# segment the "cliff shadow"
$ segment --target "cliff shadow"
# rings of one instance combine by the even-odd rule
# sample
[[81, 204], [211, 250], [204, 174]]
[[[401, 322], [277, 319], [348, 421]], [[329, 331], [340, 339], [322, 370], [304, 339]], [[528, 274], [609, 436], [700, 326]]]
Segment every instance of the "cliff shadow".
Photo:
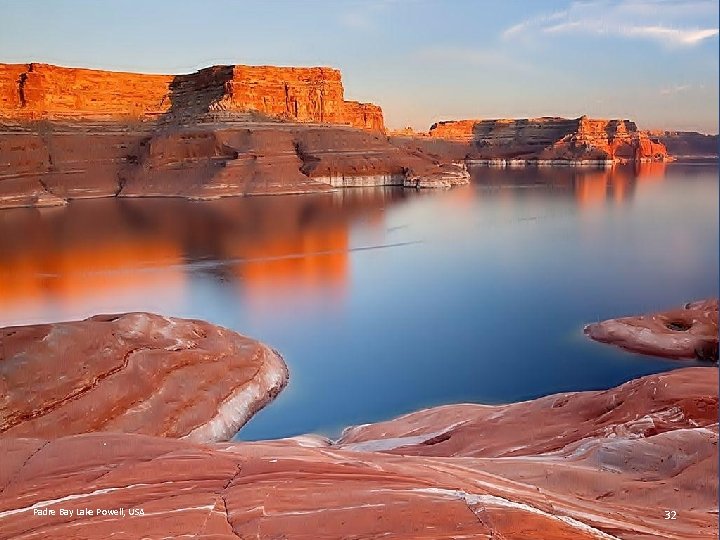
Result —
[[214, 110], [220, 110], [219, 104], [223, 97], [232, 93], [233, 66], [212, 66], [191, 74], [179, 75], [174, 76], [169, 86], [169, 92], [165, 99], [170, 99], [170, 108], [158, 118], [159, 124], [176, 123], [191, 123], [200, 119]]

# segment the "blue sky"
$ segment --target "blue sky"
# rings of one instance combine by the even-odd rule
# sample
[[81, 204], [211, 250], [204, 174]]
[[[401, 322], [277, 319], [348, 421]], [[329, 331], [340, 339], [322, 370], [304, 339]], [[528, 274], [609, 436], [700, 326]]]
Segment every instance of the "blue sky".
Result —
[[162, 73], [183, 73], [217, 63], [293, 65], [328, 65], [342, 69], [346, 97], [382, 105], [389, 128], [408, 126], [426, 130], [432, 122], [444, 119], [516, 117], [551, 115], [632, 118], [643, 128], [689, 129], [716, 133], [718, 129], [718, 0], [545, 1], [541, 0], [353, 0], [239, 1], [127, 0], [120, 2], [81, 0], [68, 1], [0, 0], [0, 62], [43, 62], [105, 69]]

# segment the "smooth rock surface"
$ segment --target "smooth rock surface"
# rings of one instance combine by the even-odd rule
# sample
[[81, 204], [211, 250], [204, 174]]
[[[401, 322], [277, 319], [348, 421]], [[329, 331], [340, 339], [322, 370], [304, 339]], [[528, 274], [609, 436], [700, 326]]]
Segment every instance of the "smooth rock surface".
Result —
[[[200, 444], [134, 434], [94, 433], [51, 440], [0, 438], [0, 451], [6, 458], [0, 471], [0, 538], [163, 538], [183, 536], [204, 539], [239, 538], [482, 538], [567, 540], [574, 539], [705, 539], [717, 536], [717, 369], [696, 367], [644, 378], [608, 391], [564, 394], [507, 406], [456, 405], [422, 411], [383, 423], [352, 428], [336, 445], [321, 437], [307, 436], [267, 442]], [[58, 511], [83, 509], [125, 509], [125, 516], [61, 516]], [[665, 509], [678, 512], [675, 520], [665, 520]], [[34, 510], [55, 510], [55, 515], [33, 515]], [[142, 508], [143, 516], [129, 516], [132, 508]]]
[[585, 326], [585, 333], [594, 340], [619, 346], [628, 350], [644, 354], [681, 359], [697, 359], [718, 362], [718, 299], [708, 299], [686, 304], [684, 307], [653, 314], [613, 319]]
[[201, 321], [172, 318], [145, 313], [130, 313], [119, 315], [99, 315], [83, 321], [1, 328], [0, 336], [0, 437], [54, 438], [79, 433], [99, 431], [139, 433], [204, 441], [227, 440], [258, 410], [273, 398], [287, 383], [287, 368], [279, 355], [265, 345], [226, 329]]

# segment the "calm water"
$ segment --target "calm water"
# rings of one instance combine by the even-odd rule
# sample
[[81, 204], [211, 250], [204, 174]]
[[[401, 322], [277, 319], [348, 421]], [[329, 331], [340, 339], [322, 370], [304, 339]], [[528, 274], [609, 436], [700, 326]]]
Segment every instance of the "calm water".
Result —
[[96, 313], [144, 310], [207, 320], [261, 339], [282, 352], [292, 372], [289, 387], [239, 433], [242, 439], [258, 439], [314, 432], [336, 435], [345, 425], [381, 420], [426, 406], [463, 401], [493, 403], [527, 399], [559, 391], [606, 388], [632, 378], [686, 364], [633, 355], [585, 339], [581, 326], [599, 319], [671, 307], [687, 301], [718, 294], [718, 179], [715, 165], [674, 165], [612, 171], [532, 170], [506, 171], [476, 170], [473, 185], [445, 192], [418, 192], [399, 189], [351, 189], [332, 194], [234, 199], [200, 203], [177, 200], [80, 200], [65, 208], [0, 210], [0, 326], [82, 318]]

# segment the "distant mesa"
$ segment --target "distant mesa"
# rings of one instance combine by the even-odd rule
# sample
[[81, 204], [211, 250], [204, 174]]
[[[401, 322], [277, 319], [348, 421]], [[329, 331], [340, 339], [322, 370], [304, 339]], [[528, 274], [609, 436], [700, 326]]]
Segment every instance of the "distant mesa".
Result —
[[689, 131], [669, 131], [658, 130], [647, 132], [651, 137], [655, 138], [665, 145], [669, 154], [678, 158], [703, 158], [718, 159], [719, 139], [717, 134], [713, 135]]
[[574, 119], [547, 117], [524, 119], [466, 120], [438, 122], [432, 125], [428, 137], [465, 143], [469, 146], [468, 157], [473, 160], [499, 160], [578, 161], [605, 163], [644, 161], [663, 161], [669, 159], [667, 149], [658, 138], [638, 129], [635, 123], [628, 120], [591, 119], [584, 116]]

